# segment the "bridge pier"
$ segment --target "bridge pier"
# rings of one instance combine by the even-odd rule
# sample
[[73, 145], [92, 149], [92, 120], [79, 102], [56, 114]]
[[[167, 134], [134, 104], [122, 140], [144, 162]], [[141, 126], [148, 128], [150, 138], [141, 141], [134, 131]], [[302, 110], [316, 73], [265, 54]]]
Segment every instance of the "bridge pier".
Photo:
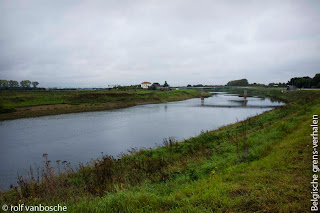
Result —
[[247, 97], [247, 90], [245, 88], [244, 93], [244, 99], [248, 98]]
[[201, 88], [201, 100], [204, 100], [204, 90], [205, 89]]
[[201, 106], [205, 105], [204, 104], [204, 90], [205, 89], [201, 88]]

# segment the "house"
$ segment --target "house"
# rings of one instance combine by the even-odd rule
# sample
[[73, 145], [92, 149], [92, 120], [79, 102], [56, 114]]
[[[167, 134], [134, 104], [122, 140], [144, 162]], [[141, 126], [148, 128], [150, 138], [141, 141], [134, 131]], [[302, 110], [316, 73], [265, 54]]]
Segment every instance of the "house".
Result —
[[151, 85], [151, 83], [149, 82], [142, 82], [141, 84], [141, 88], [146, 89], [148, 89]]

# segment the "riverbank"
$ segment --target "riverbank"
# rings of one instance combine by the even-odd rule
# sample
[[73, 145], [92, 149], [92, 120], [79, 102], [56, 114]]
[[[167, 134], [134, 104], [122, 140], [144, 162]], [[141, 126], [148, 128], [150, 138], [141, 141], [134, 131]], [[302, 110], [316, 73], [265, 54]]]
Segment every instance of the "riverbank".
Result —
[[118, 91], [114, 90], [109, 91], [103, 90], [73, 90], [69, 91], [0, 91], [0, 121], [5, 120], [53, 115], [84, 112], [109, 110], [122, 108], [145, 104], [152, 104], [184, 100], [201, 96], [200, 90], [183, 90], [161, 91], [139, 90]]
[[[171, 139], [164, 142], [163, 146], [152, 150], [132, 150], [130, 155], [123, 155], [119, 160], [108, 156], [95, 160], [88, 166], [81, 166], [77, 172], [73, 172], [67, 164], [61, 165], [66, 171], [63, 175], [53, 171], [50, 163], [45, 155], [46, 164], [42, 174], [43, 182], [37, 183], [36, 171], [28, 178], [19, 179], [21, 190], [16, 189], [5, 192], [0, 195], [1, 203], [13, 204], [24, 203], [30, 205], [40, 204], [45, 205], [66, 205], [70, 212], [160, 212], [164, 211], [181, 212], [189, 211], [208, 212], [216, 211], [221, 212], [304, 212], [310, 210], [310, 180], [312, 176], [311, 163], [312, 146], [310, 136], [312, 115], [320, 113], [320, 91], [297, 91], [283, 94], [278, 90], [249, 90], [248, 95], [270, 96], [284, 100], [288, 104], [249, 119], [211, 131], [202, 133], [198, 136], [181, 142], [177, 142]], [[232, 92], [242, 94], [242, 90]]]

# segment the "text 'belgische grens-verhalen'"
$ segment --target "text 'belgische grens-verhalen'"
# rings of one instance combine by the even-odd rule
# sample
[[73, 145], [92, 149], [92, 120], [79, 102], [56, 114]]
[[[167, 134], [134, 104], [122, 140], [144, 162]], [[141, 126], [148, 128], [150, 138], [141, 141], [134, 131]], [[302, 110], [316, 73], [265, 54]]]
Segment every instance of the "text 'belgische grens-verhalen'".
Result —
[[311, 132], [312, 142], [313, 146], [311, 147], [313, 148], [312, 155], [312, 167], [313, 173], [311, 185], [312, 185], [312, 192], [311, 190], [312, 197], [311, 201], [312, 203], [311, 207], [311, 211], [318, 211], [319, 207], [319, 197], [320, 199], [319, 192], [319, 178], [318, 173], [320, 169], [319, 168], [319, 164], [318, 139], [318, 115], [313, 115], [311, 127], [312, 127], [312, 134]]

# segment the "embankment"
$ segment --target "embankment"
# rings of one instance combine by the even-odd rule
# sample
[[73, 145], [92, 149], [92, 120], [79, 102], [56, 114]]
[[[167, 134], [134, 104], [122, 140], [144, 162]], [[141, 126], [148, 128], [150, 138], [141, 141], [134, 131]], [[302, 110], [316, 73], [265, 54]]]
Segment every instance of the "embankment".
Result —
[[115, 90], [110, 91], [102, 90], [80, 90], [62, 91], [55, 90], [51, 91], [0, 91], [0, 120], [9, 120], [21, 118], [36, 117], [50, 115], [96, 111], [109, 110], [135, 106], [135, 105], [160, 103], [184, 100], [201, 96], [200, 91], [194, 90], [184, 90], [162, 91], [138, 90], [119, 91]]

